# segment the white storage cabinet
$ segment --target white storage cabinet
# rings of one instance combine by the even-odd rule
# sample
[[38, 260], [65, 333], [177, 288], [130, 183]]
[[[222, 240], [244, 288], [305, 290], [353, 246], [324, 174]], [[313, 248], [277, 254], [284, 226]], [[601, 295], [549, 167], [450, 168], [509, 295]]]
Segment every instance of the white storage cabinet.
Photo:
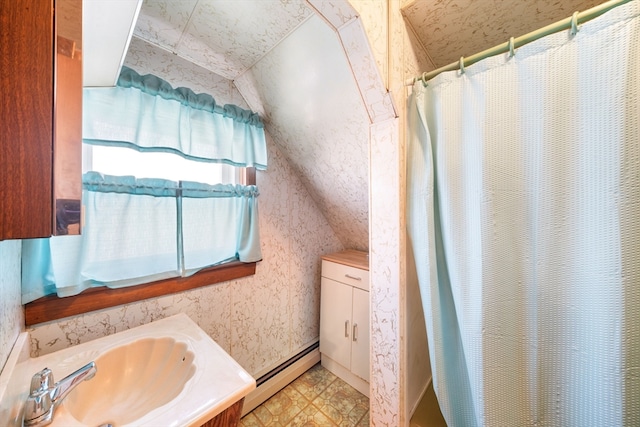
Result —
[[369, 299], [369, 284], [368, 255], [363, 252], [351, 250], [322, 256], [320, 332], [321, 365], [368, 397], [369, 393], [370, 342]]

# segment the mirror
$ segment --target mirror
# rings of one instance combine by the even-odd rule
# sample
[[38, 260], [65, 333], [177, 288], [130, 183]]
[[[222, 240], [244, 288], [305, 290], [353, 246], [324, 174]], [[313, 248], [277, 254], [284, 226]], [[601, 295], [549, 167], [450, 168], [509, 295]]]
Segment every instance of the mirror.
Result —
[[[141, 5], [142, 0], [123, 0], [116, 2], [105, 0], [56, 0], [54, 13], [56, 38], [54, 114], [54, 165], [53, 165], [55, 221], [53, 231], [53, 235], [80, 235], [82, 216], [81, 202], [82, 188], [82, 86], [111, 86], [115, 85]], [[92, 30], [83, 34], [83, 26]]]
[[54, 77], [55, 84], [54, 97], [54, 162], [53, 166], [55, 222], [53, 230], [53, 235], [79, 234], [81, 217], [81, 171], [82, 105], [82, 0], [56, 0], [55, 5], [55, 19], [56, 49]]
[[[85, 31], [83, 35], [83, 44], [85, 48], [83, 67], [83, 87], [107, 87], [116, 85], [129, 45], [142, 4], [142, 0], [84, 0], [83, 11], [83, 19]], [[64, 0], [68, 1], [79, 1], [77, 0]]]

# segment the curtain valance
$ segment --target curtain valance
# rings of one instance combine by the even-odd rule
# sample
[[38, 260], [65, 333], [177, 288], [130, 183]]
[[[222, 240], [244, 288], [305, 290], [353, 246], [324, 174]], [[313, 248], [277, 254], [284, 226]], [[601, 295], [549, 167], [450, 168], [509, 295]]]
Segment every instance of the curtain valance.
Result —
[[124, 67], [117, 86], [110, 88], [85, 88], [83, 95], [83, 141], [90, 144], [124, 146], [143, 151], [171, 152], [192, 160], [210, 162], [219, 162], [241, 167], [255, 167], [262, 170], [266, 169], [267, 164], [266, 143], [263, 124], [257, 114], [233, 105], [218, 106], [212, 96], [205, 94], [196, 94], [188, 88], [172, 88], [169, 83], [153, 75], [141, 76], [133, 70]]
[[261, 128], [264, 126], [258, 114], [231, 104], [227, 104], [223, 106], [217, 104], [215, 100], [211, 95], [204, 93], [197, 94], [190, 89], [185, 87], [174, 88], [167, 82], [152, 74], [140, 75], [133, 69], [123, 66], [116, 86], [124, 88], [133, 88], [138, 89], [150, 95], [159, 96], [168, 100], [174, 100], [179, 102], [186, 106], [222, 115], [243, 123], [246, 123]]

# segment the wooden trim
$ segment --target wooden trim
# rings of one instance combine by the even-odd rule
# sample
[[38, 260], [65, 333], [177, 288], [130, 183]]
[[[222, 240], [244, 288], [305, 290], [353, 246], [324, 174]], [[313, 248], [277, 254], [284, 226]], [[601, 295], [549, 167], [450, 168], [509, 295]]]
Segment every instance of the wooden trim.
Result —
[[243, 398], [230, 406], [221, 413], [212, 419], [205, 423], [200, 426], [202, 427], [233, 427], [238, 426], [240, 421], [244, 399]]
[[[77, 295], [63, 298], [53, 295], [46, 296], [25, 304], [25, 325], [28, 326], [107, 308], [171, 294], [249, 276], [254, 275], [256, 270], [256, 263], [242, 263], [237, 261], [201, 270], [189, 277], [177, 277], [124, 288], [112, 289], [104, 287], [90, 288]], [[245, 175], [246, 185], [256, 185], [256, 173], [255, 168], [245, 168]]]
[[256, 185], [256, 168], [254, 167], [247, 167], [249, 168], [245, 168], [245, 179], [246, 185]]
[[77, 295], [63, 298], [53, 295], [45, 296], [25, 305], [25, 322], [27, 326], [107, 308], [171, 294], [249, 276], [255, 274], [256, 268], [256, 263], [249, 263], [234, 262], [209, 268], [188, 277], [177, 277], [140, 285], [115, 289], [103, 287], [88, 289]]
[[369, 256], [367, 252], [365, 252], [349, 249], [351, 250], [347, 250], [335, 253], [324, 255], [321, 258], [325, 260], [348, 266], [369, 271]]

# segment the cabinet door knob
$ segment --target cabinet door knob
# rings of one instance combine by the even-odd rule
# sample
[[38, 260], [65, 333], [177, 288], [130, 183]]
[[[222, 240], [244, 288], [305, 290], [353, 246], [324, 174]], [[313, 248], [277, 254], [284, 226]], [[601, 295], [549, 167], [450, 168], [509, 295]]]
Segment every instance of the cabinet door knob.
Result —
[[349, 336], [349, 322], [347, 319], [345, 322], [345, 337], [348, 338]]
[[354, 276], [347, 274], [345, 274], [345, 278], [346, 276], [347, 278], [359, 281], [363, 280], [362, 279], [361, 277]]
[[357, 323], [354, 323], [353, 327], [352, 340], [355, 342], [357, 342], [357, 333], [358, 327]]

